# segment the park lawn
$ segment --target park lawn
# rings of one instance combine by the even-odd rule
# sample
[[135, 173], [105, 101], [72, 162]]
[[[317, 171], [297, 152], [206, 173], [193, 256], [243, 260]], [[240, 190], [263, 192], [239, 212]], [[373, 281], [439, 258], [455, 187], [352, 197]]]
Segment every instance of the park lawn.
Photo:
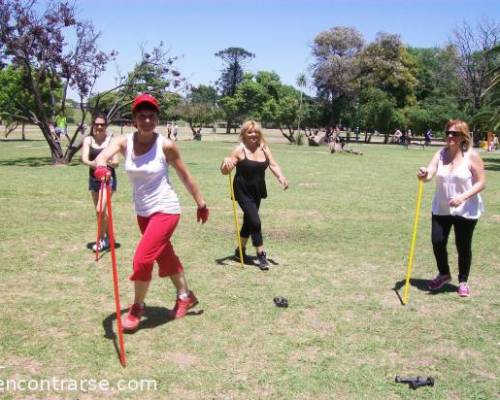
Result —
[[[377, 145], [351, 145], [364, 155], [329, 154], [326, 149], [273, 143], [271, 149], [289, 179], [290, 189], [284, 193], [268, 172], [268, 198], [261, 206], [265, 246], [274, 265], [265, 273], [251, 266], [243, 268], [230, 259], [235, 247], [234, 226], [227, 179], [217, 169], [236, 141], [236, 136], [207, 136], [207, 142], [179, 141], [184, 160], [200, 186], [212, 213], [206, 226], [196, 224], [194, 203], [173, 172], [172, 180], [183, 204], [183, 216], [172, 241], [186, 269], [188, 280], [200, 301], [199, 312], [177, 321], [168, 321], [165, 314], [175, 301], [171, 282], [154, 277], [147, 301], [147, 319], [137, 333], [125, 336], [128, 366], [121, 368], [113, 343], [114, 311], [110, 253], [97, 263], [87, 245], [95, 241], [95, 221], [87, 186], [87, 169], [77, 163], [64, 167], [50, 167], [47, 146], [42, 140], [0, 142], [0, 191], [2, 218], [0, 236], [2, 293], [0, 331], [0, 379], [106, 379], [114, 385], [120, 380], [156, 380], [157, 390], [110, 392], [3, 392], [3, 399], [38, 398], [99, 399], [103, 398], [188, 399], [489, 399], [499, 396], [500, 337], [498, 285], [500, 210], [500, 154], [481, 153], [487, 165], [486, 213], [476, 227], [470, 283], [473, 297], [464, 300], [456, 295], [456, 254], [450, 237], [450, 258], [454, 279], [445, 292], [430, 295], [422, 283], [436, 273], [430, 240], [430, 207], [434, 183], [425, 185], [409, 305], [402, 307], [395, 288], [402, 294], [417, 193], [416, 169], [428, 162], [436, 150]], [[118, 175], [118, 191], [113, 199], [122, 310], [132, 301], [132, 285], [127, 279], [139, 234], [131, 202], [131, 189], [121, 165]], [[395, 375], [432, 375], [437, 385], [412, 392], [407, 386], [394, 383]], [[273, 305], [274, 296], [286, 296], [290, 306], [283, 310]]]

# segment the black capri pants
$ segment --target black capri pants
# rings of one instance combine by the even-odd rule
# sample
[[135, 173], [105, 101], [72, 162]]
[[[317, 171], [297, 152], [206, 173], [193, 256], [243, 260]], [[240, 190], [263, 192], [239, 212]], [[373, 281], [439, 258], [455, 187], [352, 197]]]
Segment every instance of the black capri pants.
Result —
[[261, 200], [259, 198], [258, 200], [252, 201], [238, 202], [238, 203], [244, 214], [243, 219], [243, 223], [242, 227], [240, 231], [240, 236], [244, 238], [249, 238], [251, 235], [253, 247], [263, 246], [263, 242], [261, 228], [261, 223], [260, 218], [258, 213], [260, 205]]
[[453, 225], [455, 236], [455, 240], [458, 256], [458, 265], [459, 273], [458, 278], [459, 282], [467, 282], [471, 265], [472, 253], [471, 249], [473, 233], [478, 220], [476, 219], [469, 219], [458, 216], [446, 215], [432, 215], [432, 231], [431, 235], [434, 253], [437, 265], [440, 275], [450, 275], [450, 270], [448, 261], [447, 244], [451, 228]]

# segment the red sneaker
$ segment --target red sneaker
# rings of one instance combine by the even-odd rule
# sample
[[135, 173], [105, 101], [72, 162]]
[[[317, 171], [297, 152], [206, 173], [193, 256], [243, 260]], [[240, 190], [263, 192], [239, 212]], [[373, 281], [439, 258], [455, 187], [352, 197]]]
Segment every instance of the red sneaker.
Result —
[[189, 309], [197, 305], [198, 301], [196, 297], [192, 291], [190, 291], [188, 297], [184, 299], [177, 297], [177, 299], [174, 308], [170, 312], [170, 319], [176, 319], [184, 317]]
[[143, 314], [144, 314], [145, 304], [142, 305], [135, 302], [130, 308], [126, 316], [122, 320], [122, 326], [124, 332], [133, 332], [137, 330], [139, 326], [140, 320]]

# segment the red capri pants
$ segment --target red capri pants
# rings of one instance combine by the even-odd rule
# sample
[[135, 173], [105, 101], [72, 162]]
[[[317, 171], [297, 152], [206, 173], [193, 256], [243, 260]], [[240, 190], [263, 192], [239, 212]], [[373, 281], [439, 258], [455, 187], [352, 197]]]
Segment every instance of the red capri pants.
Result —
[[156, 213], [148, 217], [137, 216], [138, 225], [143, 235], [136, 249], [133, 262], [133, 272], [129, 279], [133, 281], [150, 281], [152, 278], [152, 270], [154, 261], [157, 261], [159, 268], [159, 277], [165, 277], [177, 274], [183, 271], [183, 267], [172, 246], [170, 239], [180, 219], [180, 214], [172, 214]]

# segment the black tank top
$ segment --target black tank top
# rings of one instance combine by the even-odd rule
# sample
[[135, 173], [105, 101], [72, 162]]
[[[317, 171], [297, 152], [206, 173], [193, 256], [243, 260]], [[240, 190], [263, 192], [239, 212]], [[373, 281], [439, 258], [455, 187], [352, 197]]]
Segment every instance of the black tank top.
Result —
[[[89, 146], [89, 161], [94, 161], [104, 148], [93, 148], [92, 143], [93, 137]], [[116, 176], [115, 169], [109, 166], [107, 167], [111, 170], [112, 178], [116, 180]], [[89, 177], [94, 178], [94, 170], [93, 168], [89, 168]]]
[[243, 147], [245, 158], [237, 163], [236, 168], [236, 172], [233, 184], [234, 191], [236, 200], [242, 202], [255, 201], [267, 197], [267, 191], [265, 181], [265, 171], [269, 165], [269, 161], [266, 154], [266, 161], [256, 161], [248, 159], [247, 157], [245, 148]]

